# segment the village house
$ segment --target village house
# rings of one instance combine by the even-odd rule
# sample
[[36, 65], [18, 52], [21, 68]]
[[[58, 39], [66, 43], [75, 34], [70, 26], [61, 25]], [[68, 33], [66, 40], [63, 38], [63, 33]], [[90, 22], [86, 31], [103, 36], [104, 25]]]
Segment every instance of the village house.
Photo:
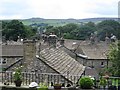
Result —
[[[69, 51], [69, 55], [70, 53], [73, 58], [74, 58], [80, 63], [92, 69], [88, 72], [90, 73], [86, 73], [89, 75], [96, 76], [96, 74], [98, 74], [101, 70], [102, 68], [107, 67], [108, 67], [109, 63], [110, 63], [107, 57], [107, 56], [109, 49], [109, 45], [111, 44], [107, 44], [105, 41], [101, 41], [93, 44], [92, 45], [90, 41], [86, 41], [72, 40], [65, 40], [65, 44], [64, 44], [66, 48], [68, 48], [72, 53], [72, 55]], [[95, 70], [95, 71], [93, 74], [92, 72]]]
[[[89, 75], [97, 78], [99, 69], [104, 67], [104, 66], [108, 65], [108, 61], [106, 55], [106, 51], [108, 50], [108, 46], [103, 46], [105, 45], [103, 42], [96, 45], [91, 45], [87, 42], [83, 41], [71, 40], [65, 40], [65, 43], [56, 47], [55, 43], [57, 44], [55, 39], [51, 44], [45, 44], [47, 43], [31, 40], [25, 40], [27, 41], [23, 41], [23, 45], [3, 45], [2, 53], [2, 59], [5, 59], [5, 64], [2, 63], [4, 70], [10, 71], [14, 69], [16, 67], [21, 65], [24, 67], [23, 70], [25, 72], [45, 73], [61, 74], [62, 78], [71, 83], [77, 82], [79, 78], [83, 75]], [[74, 76], [78, 76], [78, 78], [74, 78], [68, 77], [72, 75]], [[42, 78], [45, 79], [45, 78], [46, 77]]]
[[[40, 49], [38, 45], [38, 42], [29, 40], [23, 42], [23, 45], [9, 45], [3, 46], [3, 49], [1, 50], [4, 50], [2, 56], [2, 58], [7, 58], [6, 63], [5, 65], [1, 64], [4, 65], [1, 67], [5, 69], [2, 69], [6, 71], [11, 71], [16, 67], [20, 66], [21, 64], [24, 68], [23, 69], [24, 72], [47, 73], [60, 74], [62, 77], [64, 79], [72, 84], [72, 83], [77, 82], [79, 78], [83, 75], [85, 70], [85, 66], [84, 66], [76, 61], [75, 59], [70, 56], [65, 52], [59, 48], [51, 47], [46, 48], [44, 43], [41, 47], [45, 47], [42, 51], [36, 49]], [[76, 78], [72, 78], [67, 76], [69, 75], [74, 75], [79, 77]], [[6, 50], [6, 55], [4, 55], [4, 54]], [[11, 53], [9, 52], [12, 51]], [[38, 51], [40, 52], [35, 52]], [[45, 79], [44, 77], [43, 79]], [[15, 53], [12, 53], [13, 52]]]
[[2, 68], [6, 68], [11, 65], [20, 61], [23, 57], [23, 45], [2, 45], [2, 48], [0, 48], [1, 50], [0, 51], [2, 51], [2, 53], [0, 57], [0, 65]]

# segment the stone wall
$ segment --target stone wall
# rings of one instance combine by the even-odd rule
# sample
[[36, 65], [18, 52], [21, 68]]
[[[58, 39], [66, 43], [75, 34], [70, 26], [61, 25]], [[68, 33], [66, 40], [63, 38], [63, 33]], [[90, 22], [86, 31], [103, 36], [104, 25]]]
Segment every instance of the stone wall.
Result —
[[[47, 88], [49, 89], [41, 88], [31, 88], [25, 87], [27, 88], [23, 87], [13, 87], [5, 86], [0, 89], [2, 90], [56, 90], [53, 88]], [[77, 88], [69, 87], [71, 88], [64, 87], [58, 90], [86, 90], [84, 89]], [[97, 89], [86, 89], [89, 90], [99, 90]]]
[[106, 59], [86, 59], [78, 57], [77, 56], [77, 61], [82, 64], [89, 67], [99, 68], [103, 68], [103, 67], [107, 66], [108, 62], [108, 60]]
[[41, 73], [56, 73], [56, 72], [44, 63], [40, 60], [36, 58], [34, 61], [33, 67], [34, 65], [33, 70], [33, 72], [36, 68], [36, 72]]
[[78, 56], [77, 60], [78, 62], [86, 66], [87, 66], [85, 71], [85, 75], [89, 75], [95, 77], [97, 80], [99, 76], [99, 71], [100, 73], [102, 69], [103, 70], [106, 66], [107, 68], [107, 65], [110, 65], [110, 62], [106, 61], [108, 60], [100, 59], [102, 60], [98, 59], [100, 60], [95, 59], [97, 60], [90, 59], [86, 60], [87, 59], [79, 58]]

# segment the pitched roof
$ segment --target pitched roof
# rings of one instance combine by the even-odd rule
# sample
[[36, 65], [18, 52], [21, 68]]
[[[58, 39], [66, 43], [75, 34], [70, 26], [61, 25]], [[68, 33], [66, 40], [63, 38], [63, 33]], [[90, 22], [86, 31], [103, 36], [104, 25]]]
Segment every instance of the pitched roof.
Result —
[[85, 69], [85, 66], [84, 66], [76, 61], [76, 60], [71, 57], [65, 52], [59, 48], [48, 48], [41, 51], [41, 57], [45, 58], [44, 59], [44, 62], [50, 66], [52, 68], [58, 72], [58, 73], [63, 74], [67, 74], [69, 71], [69, 75], [77, 75], [81, 76], [83, 73]]
[[65, 39], [64, 45], [69, 49], [73, 49], [74, 50], [78, 45], [81, 41], [79, 40], [75, 40]]
[[107, 59], [107, 54], [109, 50], [109, 45], [104, 42], [100, 42], [95, 44], [91, 44], [88, 42], [84, 42], [80, 44], [79, 48], [81, 48], [83, 52], [88, 58], [89, 59]]
[[[109, 44], [105, 43], [107, 42], [101, 41], [100, 42], [93, 44], [91, 44], [90, 41], [86, 41], [74, 40], [66, 40], [65, 42], [65, 46], [70, 49], [76, 49], [77, 48], [76, 52], [79, 56], [79, 54], [87, 56], [88, 59], [107, 59], [107, 54], [109, 50]], [[76, 42], [76, 45], [72, 44]]]
[[23, 56], [23, 45], [2, 45], [2, 48], [0, 48], [0, 51], [2, 51], [2, 55], [0, 56], [5, 57], [15, 57], [13, 56], [18, 57], [16, 56], [21, 57]]

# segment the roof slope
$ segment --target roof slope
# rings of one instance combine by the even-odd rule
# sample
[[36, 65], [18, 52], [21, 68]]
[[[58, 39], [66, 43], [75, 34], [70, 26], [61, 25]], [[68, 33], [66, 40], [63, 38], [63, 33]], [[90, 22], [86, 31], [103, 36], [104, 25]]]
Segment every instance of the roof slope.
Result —
[[83, 73], [85, 69], [85, 66], [84, 66], [76, 61], [76, 60], [71, 57], [65, 52], [59, 48], [48, 48], [41, 51], [41, 57], [45, 58], [44, 59], [44, 62], [49, 65], [49, 66], [55, 70], [59, 73], [61, 74], [65, 74], [69, 73], [69, 75], [77, 75], [81, 76]]
[[89, 59], [107, 59], [107, 54], [109, 50], [109, 45], [104, 42], [100, 42], [95, 44], [91, 44], [87, 42], [83, 42], [85, 43], [81, 43], [79, 47], [83, 50], [83, 52], [88, 58]]
[[21, 57], [23, 56], [23, 45], [2, 45], [2, 48], [0, 48], [1, 49], [3, 50], [1, 50], [0, 51], [2, 51], [2, 56], [5, 57], [11, 57], [9, 56], [14, 57], [14, 56], [18, 57], [16, 56]]
[[[107, 44], [107, 43], [103, 41], [97, 42], [93, 44], [90, 43], [90, 40], [83, 41], [79, 40], [67, 40], [66, 38], [65, 43], [65, 45], [67, 48], [75, 50], [76, 49], [75, 53], [87, 56], [89, 60], [90, 59], [107, 59], [107, 54], [109, 50], [109, 44]], [[77, 44], [74, 44], [75, 43]]]

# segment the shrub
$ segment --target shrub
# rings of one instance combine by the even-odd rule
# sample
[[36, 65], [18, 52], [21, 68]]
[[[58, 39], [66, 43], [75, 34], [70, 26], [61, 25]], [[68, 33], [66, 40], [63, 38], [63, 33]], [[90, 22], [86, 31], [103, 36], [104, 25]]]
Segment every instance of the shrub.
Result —
[[83, 77], [79, 80], [79, 84], [82, 89], [91, 89], [93, 87], [93, 83], [94, 83], [92, 79], [89, 77]]
[[108, 81], [104, 78], [101, 78], [99, 84], [102, 86], [106, 86], [107, 82]]
[[21, 74], [22, 70], [22, 66], [21, 66], [17, 68], [15, 68], [15, 72], [13, 72], [13, 75], [14, 81], [21, 80], [22, 80], [22, 72]]
[[40, 89], [39, 87], [38, 90], [48, 90], [48, 88], [46, 84], [44, 83], [40, 83], [39, 85]]

